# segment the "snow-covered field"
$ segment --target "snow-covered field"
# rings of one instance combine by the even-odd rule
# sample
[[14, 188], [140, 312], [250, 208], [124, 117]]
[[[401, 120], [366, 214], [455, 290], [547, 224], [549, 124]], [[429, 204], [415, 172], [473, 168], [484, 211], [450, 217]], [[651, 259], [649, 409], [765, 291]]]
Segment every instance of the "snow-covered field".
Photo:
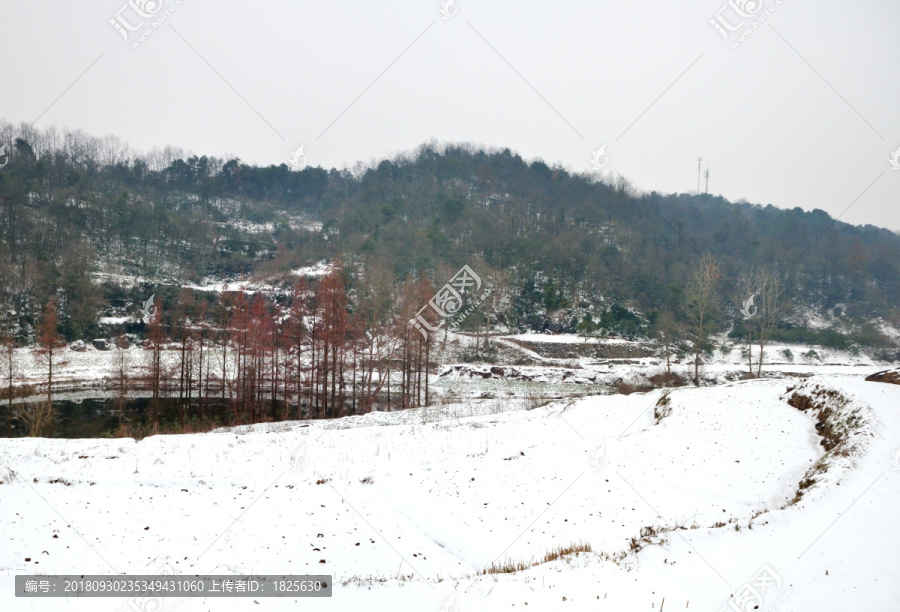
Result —
[[[765, 580], [763, 610], [900, 610], [900, 585], [895, 578], [900, 531], [893, 518], [899, 505], [900, 386], [862, 381], [879, 367], [845, 367], [838, 373], [806, 380], [758, 380], [672, 391], [659, 407], [662, 392], [584, 397], [525, 411], [521, 403], [490, 400], [328, 421], [270, 424], [192, 435], [100, 440], [0, 439], [0, 610], [120, 610], [125, 599], [14, 599], [13, 576], [25, 573], [66, 574], [156, 573], [165, 565], [179, 573], [333, 574], [335, 589], [331, 599], [166, 600], [166, 610], [294, 609], [327, 610], [548, 610], [755, 609], [730, 598]], [[848, 425], [848, 443], [829, 454], [828, 469], [790, 506], [806, 473], [824, 453], [813, 415], [786, 404], [786, 388], [799, 384], [803, 393], [837, 390], [838, 421]], [[482, 569], [503, 561], [539, 562], [515, 574], [477, 576]], [[594, 550], [539, 564], [546, 551], [581, 541]]]

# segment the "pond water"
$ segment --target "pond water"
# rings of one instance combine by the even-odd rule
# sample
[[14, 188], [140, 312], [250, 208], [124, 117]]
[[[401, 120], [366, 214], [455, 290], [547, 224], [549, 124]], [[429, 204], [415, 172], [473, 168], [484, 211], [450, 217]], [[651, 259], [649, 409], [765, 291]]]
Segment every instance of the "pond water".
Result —
[[[41, 437], [81, 438], [116, 437], [120, 426], [120, 413], [126, 435], [150, 435], [152, 397], [127, 398], [123, 402], [111, 397], [72, 397], [53, 401], [53, 423]], [[195, 399], [186, 411], [185, 419], [189, 427], [196, 431], [204, 431], [216, 426], [227, 426], [233, 424], [234, 418], [228, 399], [219, 398], [204, 399], [202, 423], [200, 407]], [[176, 433], [181, 431], [180, 404], [178, 398], [159, 398], [160, 433]], [[28, 401], [13, 403], [12, 437], [27, 436], [26, 425], [14, 415]], [[9, 407], [4, 403], [0, 409], [0, 436], [7, 436], [6, 421]], [[291, 418], [296, 418], [296, 405], [291, 411]]]
[[[42, 437], [70, 438], [97, 438], [126, 436], [131, 437], [142, 437], [152, 434], [152, 398], [148, 396], [119, 399], [95, 390], [59, 394], [53, 402], [53, 414], [52, 425], [42, 433]], [[235, 425], [233, 406], [227, 398], [204, 398], [202, 408], [195, 398], [185, 409], [183, 428], [181, 413], [182, 401], [177, 398], [168, 397], [158, 399], [160, 425], [158, 433], [178, 433], [207, 431], [214, 428]], [[24, 437], [28, 432], [24, 422], [16, 417], [18, 410], [31, 402], [40, 402], [42, 398], [33, 397], [14, 400], [12, 425], [10, 433], [11, 437]], [[282, 421], [282, 402], [273, 407], [270, 401], [262, 401], [262, 420]], [[4, 402], [0, 406], [0, 437], [7, 437], [7, 415], [10, 407]], [[308, 418], [309, 408], [304, 404], [300, 416], [296, 404], [291, 404], [288, 411], [288, 420]], [[122, 426], [120, 430], [120, 409]]]

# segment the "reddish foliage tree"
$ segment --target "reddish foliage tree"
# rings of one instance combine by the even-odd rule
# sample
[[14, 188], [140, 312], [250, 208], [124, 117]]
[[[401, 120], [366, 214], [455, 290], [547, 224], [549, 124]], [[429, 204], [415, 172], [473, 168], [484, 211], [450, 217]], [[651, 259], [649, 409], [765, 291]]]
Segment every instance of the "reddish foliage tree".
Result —
[[[421, 271], [418, 282], [408, 278], [401, 289], [401, 297], [394, 329], [400, 345], [401, 377], [401, 397], [400, 406], [404, 409], [423, 405], [423, 395], [426, 405], [429, 401], [428, 392], [428, 362], [430, 358], [430, 349], [435, 339], [433, 332], [425, 335], [409, 323], [434, 294], [431, 284]], [[437, 322], [435, 313], [430, 307], [421, 312], [431, 327], [435, 327]]]
[[[198, 389], [198, 407], [200, 420], [204, 421], [206, 417], [205, 408], [205, 401], [208, 401], [209, 391], [209, 377], [210, 369], [209, 342], [208, 337], [209, 333], [208, 312], [207, 304], [205, 301], [200, 303], [197, 314], [198, 324], [198, 328], [196, 332], [199, 352], [198, 357], [197, 373]], [[206, 372], [204, 377], [204, 365], [206, 365]]]
[[178, 294], [175, 312], [176, 338], [179, 343], [178, 387], [179, 391], [179, 416], [181, 427], [184, 428], [186, 424], [187, 413], [191, 402], [193, 385], [195, 339], [192, 317], [196, 308], [196, 300], [191, 292], [184, 290]]
[[321, 309], [320, 332], [319, 339], [322, 345], [321, 356], [321, 380], [324, 412], [325, 418], [340, 416], [343, 403], [343, 382], [344, 354], [349, 328], [349, 319], [347, 310], [348, 300], [341, 267], [336, 264], [331, 272], [324, 277], [318, 287], [318, 301]]
[[38, 362], [47, 368], [47, 393], [45, 402], [28, 408], [23, 415], [31, 436], [39, 436], [51, 425], [53, 410], [52, 399], [54, 368], [66, 365], [61, 356], [61, 350], [66, 344], [58, 332], [58, 313], [55, 299], [51, 299], [47, 304], [40, 322], [37, 328], [37, 345], [35, 352]]
[[166, 343], [166, 335], [162, 320], [163, 306], [162, 300], [158, 298], [156, 302], [147, 327], [147, 339], [144, 345], [149, 354], [149, 361], [146, 372], [152, 395], [151, 400], [151, 418], [153, 431], [158, 431], [160, 414], [159, 405], [164, 383], [164, 368], [161, 355]]
[[0, 362], [2, 362], [3, 372], [8, 384], [7, 390], [8, 398], [6, 417], [6, 436], [11, 437], [12, 420], [13, 412], [13, 387], [16, 375], [17, 368], [15, 351], [16, 345], [15, 339], [5, 326], [1, 337], [0, 338]]
[[246, 323], [246, 347], [245, 370], [244, 374], [245, 386], [246, 407], [249, 414], [250, 422], [260, 422], [262, 418], [262, 396], [267, 381], [265, 380], [273, 325], [273, 321], [262, 296], [257, 294], [251, 302]]
[[228, 385], [230, 401], [236, 425], [242, 423], [247, 411], [247, 389], [246, 372], [248, 355], [249, 335], [249, 307], [245, 299], [243, 291], [239, 291], [231, 298], [231, 318], [228, 325], [230, 333], [234, 366], [234, 375]]
[[47, 402], [52, 402], [52, 394], [53, 372], [54, 365], [61, 366], [66, 364], [60, 358], [60, 351], [66, 344], [58, 332], [58, 313], [55, 299], [49, 301], [45, 309], [44, 314], [37, 330], [37, 338], [38, 347], [36, 351], [40, 362], [48, 366]]
[[[293, 367], [294, 385], [297, 399], [298, 413], [298, 418], [302, 417], [304, 369], [307, 375], [307, 384], [312, 395], [312, 382], [308, 377], [311, 376], [312, 368], [304, 368], [304, 354], [310, 352], [303, 347], [310, 341], [309, 331], [306, 320], [309, 314], [309, 306], [308, 285], [304, 279], [295, 284], [288, 323], [285, 331], [293, 354]], [[310, 397], [309, 405], [310, 409], [310, 418], [312, 415], [312, 402]]]

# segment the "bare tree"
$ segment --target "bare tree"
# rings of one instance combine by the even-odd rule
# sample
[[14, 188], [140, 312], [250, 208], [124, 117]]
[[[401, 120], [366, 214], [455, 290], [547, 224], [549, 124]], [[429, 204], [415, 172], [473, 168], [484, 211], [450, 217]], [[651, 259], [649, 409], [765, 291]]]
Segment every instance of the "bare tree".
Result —
[[108, 135], [99, 140], [100, 156], [100, 161], [103, 165], [112, 166], [126, 160], [128, 156], [128, 147], [127, 143], [122, 142], [120, 138], [114, 135]]
[[753, 376], [752, 350], [753, 346], [753, 336], [755, 329], [753, 318], [756, 313], [756, 293], [759, 281], [759, 275], [755, 269], [750, 269], [741, 273], [738, 279], [737, 288], [737, 297], [742, 306], [741, 312], [744, 319], [743, 325], [746, 330], [746, 345], [749, 375]]
[[[198, 391], [198, 405], [199, 415], [201, 422], [206, 420], [205, 406], [204, 402], [208, 401], [209, 387], [209, 348], [207, 348], [207, 338], [209, 330], [208, 311], [207, 303], [203, 301], [199, 303], [198, 312], [198, 317], [199, 327], [196, 334], [199, 350], [197, 371]], [[205, 387], [204, 384], [204, 357], [206, 357], [206, 368]], [[206, 349], [206, 356], [203, 350]]]
[[750, 270], [743, 273], [739, 279], [739, 296], [742, 304], [741, 313], [744, 319], [744, 326], [747, 330], [748, 369], [753, 376], [752, 351], [754, 337], [759, 351], [756, 367], [756, 377], [761, 376], [765, 349], [779, 323], [790, 309], [790, 304], [785, 295], [784, 283], [778, 273], [770, 269]]
[[160, 411], [159, 407], [164, 375], [164, 366], [162, 360], [162, 354], [166, 341], [166, 336], [162, 321], [162, 300], [157, 298], [148, 326], [147, 340], [145, 346], [149, 353], [149, 362], [147, 366], [147, 374], [152, 392], [151, 409], [151, 415], [153, 430], [158, 431]]
[[757, 376], [761, 375], [764, 358], [764, 351], [780, 321], [787, 315], [791, 306], [785, 295], [784, 283], [778, 273], [768, 269], [762, 271], [759, 276], [758, 287], [757, 315], [755, 318], [756, 322], [759, 351], [757, 371]]
[[[484, 274], [486, 285], [483, 290], [486, 294], [482, 296], [483, 300], [484, 317], [486, 329], [486, 333], [485, 346], [491, 344], [491, 318], [498, 319], [503, 307], [505, 300], [509, 293], [509, 287], [511, 283], [511, 277], [508, 271], [492, 268], [488, 268], [487, 272]], [[479, 299], [472, 296], [468, 296], [472, 299]]]
[[191, 317], [196, 306], [196, 300], [188, 290], [183, 290], [177, 295], [174, 321], [176, 338], [179, 342], [178, 384], [179, 394], [179, 417], [182, 428], [186, 425], [187, 414], [191, 401], [191, 393], [193, 385], [193, 357], [195, 346], [195, 333], [192, 322]]
[[358, 294], [358, 305], [357, 310], [363, 330], [360, 336], [362, 347], [361, 369], [362, 373], [360, 400], [363, 413], [370, 412], [377, 396], [386, 382], [390, 363], [399, 343], [398, 335], [390, 333], [391, 317], [396, 298], [390, 272], [386, 267], [377, 263], [366, 268], [363, 273]]
[[657, 337], [663, 345], [666, 362], [667, 374], [671, 374], [671, 362], [670, 358], [672, 345], [677, 340], [680, 333], [680, 325], [670, 309], [664, 307], [660, 312], [656, 322], [656, 329]]
[[714, 331], [720, 315], [721, 303], [718, 287], [721, 277], [720, 266], [716, 259], [709, 255], [704, 254], [685, 288], [686, 306], [687, 315], [693, 334], [694, 366], [694, 381], [695, 385], [699, 384], [699, 369], [701, 353], [709, 348], [709, 336]]

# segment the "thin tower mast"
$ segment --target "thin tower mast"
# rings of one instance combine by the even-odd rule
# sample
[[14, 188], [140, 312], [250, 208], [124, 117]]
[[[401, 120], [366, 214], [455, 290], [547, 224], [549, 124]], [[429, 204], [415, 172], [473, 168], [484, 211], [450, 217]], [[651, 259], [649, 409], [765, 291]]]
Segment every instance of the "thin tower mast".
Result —
[[702, 158], [698, 158], [698, 174], [697, 191], [698, 196], [700, 194], [700, 190], [701, 170]]

